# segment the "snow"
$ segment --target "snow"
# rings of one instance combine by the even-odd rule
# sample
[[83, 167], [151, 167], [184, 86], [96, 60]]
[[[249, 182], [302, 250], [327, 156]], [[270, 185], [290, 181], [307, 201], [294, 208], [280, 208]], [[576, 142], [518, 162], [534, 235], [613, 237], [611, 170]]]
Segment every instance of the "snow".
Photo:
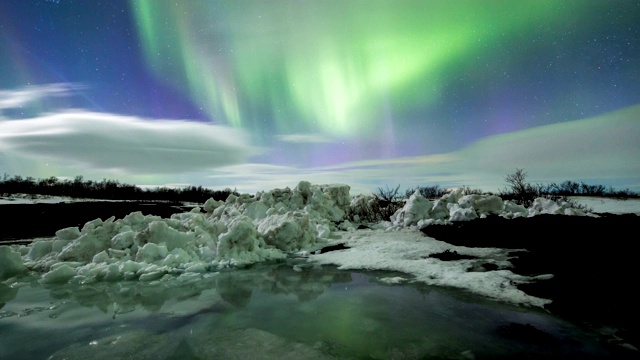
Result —
[[[417, 281], [432, 285], [455, 287], [498, 300], [542, 307], [548, 300], [532, 297], [517, 289], [517, 284], [542, 280], [550, 276], [531, 278], [512, 273], [506, 250], [493, 248], [477, 249], [458, 247], [424, 236], [418, 229], [431, 224], [470, 220], [495, 215], [511, 218], [544, 214], [587, 215], [569, 204], [538, 198], [529, 209], [492, 195], [465, 195], [463, 189], [457, 189], [436, 200], [425, 199], [416, 191], [388, 221], [368, 225], [370, 230], [357, 230], [359, 219], [346, 220], [345, 215], [368, 203], [372, 198], [360, 195], [351, 199], [348, 184], [314, 185], [302, 180], [294, 189], [287, 188], [237, 196], [232, 194], [224, 201], [208, 200], [200, 207], [165, 218], [134, 212], [121, 219], [97, 219], [87, 222], [81, 229], [75, 227], [58, 230], [53, 238], [38, 239], [27, 246], [0, 246], [0, 279], [13, 279], [27, 272], [39, 274], [41, 283], [58, 283], [87, 284], [103, 281], [135, 280], [146, 282], [204, 275], [229, 267], [240, 267], [263, 261], [276, 261], [292, 256], [306, 258], [310, 265], [333, 264], [342, 269], [393, 270], [407, 275], [387, 279], [389, 283]], [[455, 261], [443, 261], [429, 256], [449, 250], [475, 258]], [[349, 249], [318, 254], [317, 249], [343, 242]], [[491, 264], [491, 272], [481, 265]]]
[[598, 213], [625, 214], [635, 214], [640, 216], [640, 199], [617, 199], [594, 197], [570, 197], [570, 199], [578, 203], [593, 209], [593, 212]]
[[127, 200], [92, 199], [90, 198], [76, 198], [61, 196], [55, 196], [31, 194], [11, 194], [11, 196], [0, 196], [0, 205], [21, 204], [55, 204], [63, 202], [73, 202], [77, 201], [92, 202], [122, 202]]
[[0, 196], [0, 205], [19, 204], [53, 204], [68, 201], [73, 201], [74, 199], [66, 197], [50, 196], [42, 196], [26, 194], [14, 194], [11, 196]]
[[[398, 271], [409, 275], [401, 279], [421, 282], [432, 285], [453, 287], [468, 290], [481, 295], [504, 301], [536, 306], [542, 306], [550, 301], [530, 296], [516, 288], [517, 284], [529, 282], [536, 279], [520, 276], [508, 270], [510, 266], [506, 250], [494, 248], [475, 248], [457, 247], [425, 236], [413, 229], [403, 229], [394, 231], [376, 230], [364, 230], [339, 233], [340, 240], [351, 249], [311, 255], [310, 259], [317, 263], [338, 265], [340, 269], [357, 269]], [[446, 251], [455, 251], [460, 254], [473, 256], [479, 258], [474, 260], [443, 261], [428, 256]], [[493, 264], [499, 268], [494, 271], [484, 271], [481, 264]], [[399, 277], [388, 280], [396, 283], [402, 281]]]

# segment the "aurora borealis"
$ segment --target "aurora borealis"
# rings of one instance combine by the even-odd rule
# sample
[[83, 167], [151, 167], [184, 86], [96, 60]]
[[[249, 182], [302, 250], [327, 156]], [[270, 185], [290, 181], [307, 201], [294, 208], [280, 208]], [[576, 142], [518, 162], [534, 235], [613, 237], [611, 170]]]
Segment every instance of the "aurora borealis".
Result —
[[[400, 104], [404, 107], [432, 103], [437, 100], [437, 92], [448, 73], [460, 71], [448, 69], [446, 65], [458, 57], [478, 54], [501, 33], [512, 26], [533, 31], [536, 18], [539, 22], [548, 11], [549, 3], [524, 7], [521, 2], [507, 9], [499, 3], [467, 2], [456, 7], [421, 1], [402, 6], [386, 1], [345, 1], [207, 2], [185, 3], [177, 6], [171, 3], [150, 1], [132, 3], [142, 37], [146, 58], [159, 75], [170, 74], [171, 80], [187, 85], [189, 95], [205, 108], [212, 119], [220, 118], [237, 127], [266, 111], [275, 121], [276, 132], [286, 131], [293, 126], [291, 119], [297, 119], [305, 130], [314, 130], [314, 123], [323, 131], [338, 135], [360, 135], [369, 128], [381, 125], [384, 103]], [[489, 32], [482, 22], [493, 12], [495, 30]], [[224, 41], [219, 41], [220, 34], [226, 35]], [[371, 11], [361, 11], [371, 6]]]
[[[176, 1], [157, 0], [71, 1], [10, 1], [0, 2], [0, 129], [12, 129], [0, 134], [0, 170], [33, 176], [119, 177], [126, 181], [149, 184], [188, 183], [253, 191], [276, 186], [291, 186], [301, 179], [325, 182], [347, 182], [360, 190], [398, 182], [407, 187], [422, 184], [498, 186], [506, 171], [526, 166], [533, 177], [543, 182], [570, 178], [640, 188], [640, 169], [634, 159], [640, 156], [639, 113], [640, 89], [640, 4], [636, 1], [528, 0], [456, 1], [302, 0]], [[498, 144], [537, 135], [535, 151], [500, 150]], [[580, 138], [571, 135], [594, 118], [604, 124], [623, 127], [626, 131], [581, 132]], [[491, 147], [491, 159], [475, 159], [472, 149]], [[210, 149], [203, 138], [207, 133], [239, 134], [231, 147], [227, 135], [211, 135]], [[535, 158], [548, 143], [562, 153]], [[142, 136], [140, 121], [160, 126]], [[166, 130], [168, 121], [186, 130]], [[589, 143], [598, 144], [603, 150], [595, 155]], [[128, 151], [138, 154], [133, 161], [122, 155]], [[109, 115], [119, 125], [109, 129]], [[193, 121], [209, 127], [199, 132]], [[46, 134], [33, 134], [40, 127]], [[489, 162], [500, 166], [480, 167]]]

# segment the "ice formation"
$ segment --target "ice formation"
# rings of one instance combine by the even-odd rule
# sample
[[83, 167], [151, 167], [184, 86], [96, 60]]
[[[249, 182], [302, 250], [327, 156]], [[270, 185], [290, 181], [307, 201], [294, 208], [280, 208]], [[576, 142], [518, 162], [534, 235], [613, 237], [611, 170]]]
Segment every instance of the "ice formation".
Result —
[[314, 185], [302, 180], [294, 190], [287, 188], [258, 193], [254, 196], [244, 194], [239, 196], [231, 195], [224, 202], [211, 199], [203, 205], [204, 210], [196, 208], [189, 212], [174, 215], [168, 219], [135, 212], [121, 219], [96, 219], [85, 224], [82, 228], [67, 228], [57, 231], [54, 238], [34, 241], [31, 245], [19, 248], [0, 246], [0, 277], [5, 278], [30, 270], [44, 273], [41, 281], [45, 283], [73, 282], [84, 283], [95, 281], [139, 280], [144, 281], [156, 280], [167, 274], [201, 273], [227, 266], [239, 266], [267, 260], [283, 259], [289, 253], [307, 249], [316, 249], [325, 244], [331, 232], [337, 230], [336, 223], [342, 220], [350, 202], [348, 185]]
[[[348, 221], [344, 215], [363, 204], [363, 197], [351, 198], [348, 185], [314, 185], [302, 180], [295, 188], [276, 189], [251, 195], [231, 195], [224, 201], [209, 200], [201, 207], [165, 218], [134, 212], [121, 219], [97, 219], [88, 222], [81, 228], [67, 228], [57, 231], [54, 238], [39, 239], [27, 246], [0, 246], [0, 279], [15, 277], [29, 271], [42, 274], [40, 281], [45, 284], [66, 283], [86, 284], [99, 281], [139, 280], [144, 282], [188, 274], [196, 275], [232, 266], [241, 266], [263, 261], [283, 259], [290, 254], [308, 255], [328, 244], [342, 233], [354, 232], [357, 224]], [[529, 209], [492, 195], [465, 195], [462, 189], [457, 189], [434, 201], [424, 198], [416, 191], [389, 220], [372, 226], [377, 231], [387, 232], [426, 226], [430, 224], [469, 220], [494, 214], [510, 218], [545, 213], [582, 215], [581, 211], [547, 199], [537, 199]], [[388, 265], [395, 260], [382, 258], [389, 249], [380, 249], [375, 256], [381, 269], [394, 269], [414, 274], [401, 266]], [[442, 281], [430, 281], [452, 286], [451, 274], [431, 274]], [[363, 268], [375, 268], [376, 264], [369, 262]], [[485, 286], [500, 285], [484, 281]], [[421, 266], [429, 266], [429, 262], [423, 262]], [[479, 291], [488, 295], [492, 291]]]
[[499, 197], [495, 195], [464, 194], [464, 189], [457, 188], [433, 202], [425, 198], [417, 191], [409, 197], [403, 208], [394, 214], [390, 219], [394, 226], [399, 227], [415, 226], [422, 227], [437, 222], [442, 223], [454, 221], [466, 221], [485, 217], [489, 215], [497, 215], [507, 218], [511, 218], [533, 216], [541, 214], [587, 215], [580, 210], [573, 207], [570, 202], [558, 202], [550, 199], [542, 198], [535, 199], [531, 207], [527, 208], [508, 200], [504, 201]]

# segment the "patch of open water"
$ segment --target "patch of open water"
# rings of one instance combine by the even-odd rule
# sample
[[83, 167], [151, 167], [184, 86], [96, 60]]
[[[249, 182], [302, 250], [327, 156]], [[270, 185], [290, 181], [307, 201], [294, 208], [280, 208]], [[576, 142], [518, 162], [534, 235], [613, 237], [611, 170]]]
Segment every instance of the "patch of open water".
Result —
[[43, 287], [35, 278], [23, 278], [17, 283], [0, 285], [0, 359], [110, 359], [119, 358], [156, 359], [449, 359], [585, 357], [604, 358], [613, 356], [599, 341], [598, 336], [538, 309], [520, 307], [489, 300], [461, 291], [417, 284], [388, 285], [380, 279], [398, 275], [390, 272], [343, 271], [331, 266], [296, 268], [290, 263], [265, 264], [211, 274], [164, 278], [153, 282], [102, 282], [80, 286], [67, 284]]

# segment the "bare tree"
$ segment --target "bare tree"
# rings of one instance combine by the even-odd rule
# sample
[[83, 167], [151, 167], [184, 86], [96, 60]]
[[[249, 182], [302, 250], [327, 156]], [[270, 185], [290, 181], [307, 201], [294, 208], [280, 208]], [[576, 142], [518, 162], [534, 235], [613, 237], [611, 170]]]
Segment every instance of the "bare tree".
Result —
[[516, 170], [513, 174], [509, 174], [505, 177], [505, 181], [510, 189], [511, 192], [515, 194], [525, 194], [530, 190], [531, 186], [526, 180], [527, 174], [524, 169], [520, 169], [516, 168]]
[[502, 191], [502, 196], [513, 200], [518, 203], [528, 207], [532, 204], [538, 193], [536, 186], [535, 186], [526, 181], [528, 173], [523, 169], [516, 168], [515, 172], [506, 176], [505, 178], [508, 188]]
[[381, 188], [378, 188], [376, 193], [374, 193], [374, 197], [378, 199], [384, 205], [396, 202], [400, 200], [401, 196], [399, 193], [400, 186], [399, 184], [396, 188], [392, 189], [387, 186], [385, 189]]

